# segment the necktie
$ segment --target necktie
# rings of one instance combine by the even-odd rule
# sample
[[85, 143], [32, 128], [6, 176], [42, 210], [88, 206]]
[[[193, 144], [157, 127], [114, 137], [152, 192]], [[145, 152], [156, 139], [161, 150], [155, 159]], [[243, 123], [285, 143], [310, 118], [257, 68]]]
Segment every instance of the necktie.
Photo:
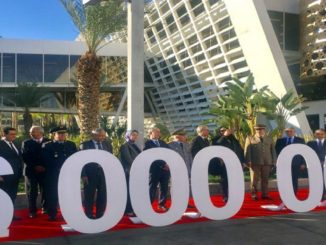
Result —
[[322, 148], [322, 141], [320, 140], [318, 140], [318, 147], [320, 151]]
[[287, 145], [291, 144], [292, 143], [291, 138], [288, 137], [287, 140]]
[[261, 137], [263, 136], [259, 137], [262, 144], [263, 142], [263, 137]]
[[9, 144], [12, 150], [17, 154], [17, 152], [12, 143], [13, 142], [9, 142]]
[[183, 150], [183, 143], [181, 142], [179, 142], [181, 150]]
[[159, 141], [158, 140], [154, 140], [155, 145], [160, 146]]
[[101, 142], [97, 142], [97, 145], [98, 149], [103, 150], [103, 148]]

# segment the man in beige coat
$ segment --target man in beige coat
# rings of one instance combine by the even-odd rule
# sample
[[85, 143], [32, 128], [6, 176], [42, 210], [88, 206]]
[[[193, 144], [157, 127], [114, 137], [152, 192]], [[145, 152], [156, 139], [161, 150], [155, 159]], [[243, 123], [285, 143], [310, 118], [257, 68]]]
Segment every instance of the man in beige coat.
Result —
[[266, 126], [262, 124], [258, 124], [254, 127], [255, 131], [255, 135], [247, 137], [245, 145], [245, 154], [246, 162], [250, 169], [252, 200], [258, 200], [257, 193], [257, 188], [258, 182], [261, 178], [261, 183], [262, 199], [271, 199], [268, 195], [268, 179], [272, 168], [276, 162], [276, 154], [275, 149], [272, 138], [266, 135]]

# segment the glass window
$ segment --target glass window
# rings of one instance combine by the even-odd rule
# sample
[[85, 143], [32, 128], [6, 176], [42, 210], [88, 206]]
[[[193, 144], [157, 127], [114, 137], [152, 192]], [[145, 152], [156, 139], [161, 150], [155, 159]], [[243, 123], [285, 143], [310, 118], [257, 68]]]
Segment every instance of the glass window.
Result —
[[26, 83], [24, 82], [33, 83], [39, 83], [43, 81], [43, 59], [42, 55], [38, 54], [17, 54], [17, 82], [20, 83]]
[[211, 6], [217, 3], [219, 0], [209, 0], [209, 3]]
[[299, 50], [299, 44], [300, 46], [299, 40], [300, 42], [300, 29], [299, 25], [300, 21], [299, 15], [295, 14], [293, 14], [285, 13], [285, 50]]
[[311, 115], [307, 115], [307, 118], [310, 126], [312, 130], [313, 131], [314, 131], [320, 128], [319, 123], [319, 115], [317, 114], [313, 114]]
[[75, 55], [71, 55], [70, 58], [70, 78], [71, 78], [70, 82], [75, 83], [77, 83], [76, 72], [76, 68], [77, 62], [80, 57], [80, 56]]
[[180, 17], [187, 13], [187, 11], [184, 5], [183, 5], [177, 9], [177, 13], [179, 17]]
[[3, 56], [3, 82], [15, 82], [15, 54], [4, 53]]
[[190, 45], [194, 44], [198, 42], [198, 39], [196, 34], [194, 34], [194, 35], [187, 39], [189, 45]]
[[180, 20], [181, 25], [183, 26], [187, 25], [190, 21], [190, 17], [188, 15], [184, 15], [186, 16], [183, 16]]
[[44, 55], [44, 82], [48, 82], [53, 83], [53, 82], [58, 83], [68, 83], [69, 81], [69, 71], [68, 62], [69, 56], [65, 55]]
[[268, 11], [269, 16], [271, 20], [272, 25], [281, 48], [282, 49], [284, 48], [283, 39], [284, 30], [283, 19], [283, 14], [282, 12], [272, 11]]
[[203, 39], [213, 34], [214, 33], [213, 30], [212, 26], [210, 26], [207, 28], [202, 31], [201, 30], [201, 35]]

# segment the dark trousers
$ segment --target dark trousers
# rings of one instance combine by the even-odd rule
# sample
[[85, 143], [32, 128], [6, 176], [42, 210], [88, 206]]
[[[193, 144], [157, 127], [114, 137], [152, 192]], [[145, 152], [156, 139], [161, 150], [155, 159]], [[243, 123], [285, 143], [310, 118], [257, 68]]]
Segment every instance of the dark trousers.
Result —
[[222, 187], [223, 195], [226, 198], [228, 198], [228, 184], [227, 171], [225, 165], [222, 161], [223, 160], [216, 158], [214, 158], [210, 161], [209, 166], [209, 174], [216, 176], [220, 176], [220, 183]]
[[127, 202], [126, 207], [125, 214], [130, 213], [134, 212], [133, 211], [132, 205], [131, 204], [130, 195], [129, 180], [130, 176], [129, 178], [129, 173], [125, 173], [127, 186]]
[[17, 194], [19, 181], [19, 177], [15, 174], [11, 175], [2, 176], [4, 180], [3, 183], [1, 180], [0, 185], [0, 189], [1, 189], [6, 192], [14, 204]]
[[38, 192], [40, 192], [41, 196], [41, 205], [42, 209], [46, 209], [45, 194], [45, 173], [41, 173], [37, 174], [34, 174], [29, 176], [25, 176], [25, 188], [27, 195], [29, 208], [29, 212], [32, 213], [36, 213], [37, 211], [37, 202]]
[[155, 166], [155, 164], [154, 163], [150, 169], [149, 189], [150, 187], [150, 199], [152, 203], [155, 199], [157, 191], [157, 187], [159, 183], [160, 188], [159, 205], [161, 206], [165, 206], [168, 194], [168, 187], [170, 176], [170, 172], [162, 169], [160, 166]]
[[52, 171], [50, 169], [46, 175], [45, 182], [45, 200], [47, 207], [47, 212], [50, 218], [51, 217], [56, 217], [57, 213], [58, 201], [58, 185], [59, 171]]
[[101, 167], [93, 165], [90, 170], [89, 168], [86, 175], [88, 179], [88, 184], [84, 185], [84, 200], [85, 212], [88, 218], [93, 218], [93, 207], [95, 200], [95, 193], [96, 195], [96, 218], [100, 217], [104, 214], [106, 206], [107, 201], [106, 196], [106, 186], [104, 173]]
[[294, 193], [296, 194], [298, 189], [298, 181], [300, 173], [300, 166], [298, 166], [292, 163], [292, 181]]

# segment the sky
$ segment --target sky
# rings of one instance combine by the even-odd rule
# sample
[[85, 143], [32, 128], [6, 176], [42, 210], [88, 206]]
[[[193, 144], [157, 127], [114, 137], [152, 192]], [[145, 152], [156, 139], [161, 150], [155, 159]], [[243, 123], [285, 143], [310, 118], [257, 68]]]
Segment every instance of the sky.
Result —
[[11, 39], [58, 40], [73, 40], [77, 37], [79, 32], [73, 23], [65, 9], [59, 0], [0, 0], [0, 35], [2, 38]]

